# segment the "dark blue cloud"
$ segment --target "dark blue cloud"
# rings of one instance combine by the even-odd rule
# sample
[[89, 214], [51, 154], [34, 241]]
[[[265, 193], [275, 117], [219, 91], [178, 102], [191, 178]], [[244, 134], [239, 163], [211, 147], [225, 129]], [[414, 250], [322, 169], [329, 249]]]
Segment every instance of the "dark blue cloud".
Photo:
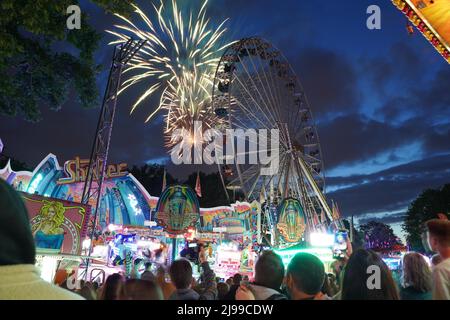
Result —
[[450, 154], [426, 158], [422, 160], [412, 162], [375, 173], [367, 175], [356, 175], [348, 177], [334, 177], [327, 180], [329, 187], [336, 187], [340, 189], [326, 194], [329, 198], [337, 200], [340, 206], [342, 212], [345, 216], [356, 215], [361, 215], [369, 213], [383, 212], [400, 210], [405, 208], [425, 189], [432, 188], [436, 188], [450, 181]]

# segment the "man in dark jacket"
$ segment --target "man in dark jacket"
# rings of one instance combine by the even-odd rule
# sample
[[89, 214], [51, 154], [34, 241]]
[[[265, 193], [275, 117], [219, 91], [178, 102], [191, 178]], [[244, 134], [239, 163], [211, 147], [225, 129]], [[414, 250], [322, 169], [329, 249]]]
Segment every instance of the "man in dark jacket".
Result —
[[281, 293], [281, 286], [284, 278], [285, 272], [284, 264], [280, 256], [271, 250], [265, 250], [259, 257], [255, 266], [255, 283], [241, 287], [241, 297], [245, 298], [247, 294], [253, 299], [258, 300], [287, 300], [287, 297]]
[[331, 298], [321, 292], [326, 275], [324, 266], [320, 259], [314, 255], [303, 252], [299, 252], [291, 260], [287, 268], [286, 283], [290, 296], [291, 300], [331, 300]]
[[235, 296], [237, 291], [240, 286], [242, 279], [242, 275], [238, 273], [233, 276], [233, 283], [230, 287], [230, 289], [228, 293], [225, 297], [225, 300], [235, 300]]
[[202, 249], [199, 254], [199, 262], [202, 269], [202, 273], [201, 277], [202, 281], [195, 291], [191, 286], [193, 278], [192, 275], [192, 267], [189, 261], [183, 258], [174, 261], [170, 267], [169, 272], [172, 283], [176, 286], [176, 290], [169, 298], [169, 300], [217, 300], [217, 290], [215, 278], [215, 275], [206, 259], [204, 249]]
[[269, 250], [265, 250], [259, 257], [255, 266], [255, 282], [250, 287], [255, 296], [256, 300], [285, 300], [288, 298], [281, 293], [281, 287], [285, 274], [285, 267], [281, 257], [273, 251]]

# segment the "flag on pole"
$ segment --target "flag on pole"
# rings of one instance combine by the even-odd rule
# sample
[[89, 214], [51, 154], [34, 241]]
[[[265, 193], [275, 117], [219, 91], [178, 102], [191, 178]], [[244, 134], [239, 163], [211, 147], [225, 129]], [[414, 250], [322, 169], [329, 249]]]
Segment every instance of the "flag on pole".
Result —
[[340, 216], [340, 212], [337, 203], [334, 201], [332, 201], [332, 217], [333, 223], [337, 229], [341, 228]]
[[335, 220], [339, 220], [341, 215], [340, 212], [339, 208], [337, 203], [334, 202], [335, 208]]
[[320, 221], [320, 228], [322, 232], [327, 232], [327, 225], [326, 221], [327, 222], [324, 210], [322, 209], [321, 208]]
[[336, 204], [336, 208], [337, 218], [338, 224], [341, 228], [342, 224], [341, 215], [340, 210], [337, 203]]
[[321, 221], [321, 224], [325, 224], [326, 222], [326, 218], [325, 213], [323, 209], [321, 209], [321, 219], [320, 217]]
[[166, 169], [164, 169], [163, 179], [162, 186], [162, 191], [163, 193], [166, 188]]
[[196, 182], [195, 191], [199, 197], [202, 197], [201, 188], [200, 179], [199, 172], [197, 172], [197, 177]]
[[313, 222], [316, 229], [320, 224], [318, 216], [316, 212], [314, 212], [313, 215]]

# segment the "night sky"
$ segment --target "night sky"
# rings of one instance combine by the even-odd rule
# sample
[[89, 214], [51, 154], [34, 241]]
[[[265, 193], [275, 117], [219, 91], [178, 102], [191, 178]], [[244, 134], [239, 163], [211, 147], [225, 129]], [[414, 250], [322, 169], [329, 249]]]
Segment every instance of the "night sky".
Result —
[[[404, 214], [410, 202], [424, 189], [438, 187], [450, 181], [450, 67], [418, 31], [410, 37], [406, 30], [406, 18], [387, 0], [330, 1], [282, 0], [210, 0], [208, 13], [216, 23], [229, 17], [227, 37], [231, 40], [254, 35], [260, 35], [280, 49], [291, 63], [305, 89], [316, 121], [324, 155], [327, 189], [327, 197], [337, 201], [344, 216], [354, 215], [360, 223], [377, 218], [392, 224], [397, 234]], [[0, 137], [6, 146], [4, 152], [34, 167], [50, 152], [58, 156], [60, 164], [78, 155], [88, 159], [99, 109], [83, 110], [73, 98], [57, 112], [42, 109], [43, 120], [35, 125], [18, 118], [0, 117]], [[151, 162], [164, 163], [171, 160], [163, 146], [161, 117], [149, 124], [143, 122], [156, 102], [150, 99], [130, 117], [129, 111], [139, 92], [137, 87], [120, 97], [110, 152], [110, 162], [126, 161], [129, 165]], [[106, 43], [113, 38], [102, 31], [120, 21], [87, 2], [82, 3], [81, 9], [91, 12], [91, 22], [104, 36], [95, 59], [105, 68], [98, 78], [98, 86], [102, 95], [105, 86], [112, 50]], [[371, 31], [366, 28], [366, 8], [372, 4], [380, 5], [382, 15], [382, 30]], [[192, 167], [175, 168], [169, 164], [169, 171], [181, 178], [198, 168]], [[151, 11], [150, 1], [137, 1], [149, 15]]]

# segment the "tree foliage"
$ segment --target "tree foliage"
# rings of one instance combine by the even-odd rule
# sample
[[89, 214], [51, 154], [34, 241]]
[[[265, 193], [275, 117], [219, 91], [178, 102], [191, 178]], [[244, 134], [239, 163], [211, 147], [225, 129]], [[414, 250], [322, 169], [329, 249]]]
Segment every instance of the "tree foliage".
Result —
[[360, 230], [364, 233], [365, 239], [366, 247], [370, 248], [374, 250], [386, 250], [393, 249], [397, 246], [401, 246], [402, 244], [401, 240], [395, 235], [393, 229], [388, 225], [384, 223], [376, 221], [372, 221], [360, 226]]
[[[219, 172], [207, 174], [200, 172], [200, 181], [202, 197], [199, 197], [200, 206], [204, 208], [209, 208], [219, 206], [225, 206], [230, 204], [225, 193], [221, 180]], [[192, 173], [187, 179], [184, 183], [195, 189], [196, 182], [197, 178], [197, 173]]]
[[[41, 120], [41, 107], [47, 107], [53, 110], [58, 110], [67, 99], [71, 89], [75, 92], [79, 103], [86, 108], [92, 107], [97, 104], [99, 95], [95, 80], [100, 67], [95, 63], [93, 56], [101, 36], [89, 24], [89, 16], [82, 11], [81, 24], [81, 30], [70, 30], [66, 29], [67, 7], [79, 2], [72, 0], [1, 0], [0, 8], [0, 114], [15, 116], [19, 114], [27, 120], [32, 121]], [[119, 12], [127, 16], [131, 11], [130, 0], [90, 0], [109, 12]]]
[[[198, 197], [200, 204], [200, 206], [205, 208], [219, 206], [229, 205], [229, 202], [223, 189], [219, 173], [206, 174], [200, 171], [200, 180], [202, 197]], [[130, 171], [152, 196], [160, 196], [162, 190], [162, 186], [165, 166], [157, 164], [146, 164], [142, 166], [133, 166]], [[181, 183], [190, 186], [194, 191], [196, 186], [197, 173], [193, 173], [187, 177], [187, 179], [183, 181], [176, 179], [166, 171], [166, 182], [167, 186]]]
[[9, 160], [11, 167], [12, 170], [17, 172], [20, 171], [32, 171], [32, 170], [26, 163], [21, 161], [14, 158], [10, 158], [2, 154], [0, 154], [0, 169], [3, 169], [7, 164]]
[[406, 234], [407, 241], [412, 250], [424, 252], [425, 250], [422, 240], [422, 236], [425, 229], [423, 224], [428, 220], [437, 218], [437, 214], [441, 213], [449, 216], [450, 208], [450, 184], [446, 184], [441, 189], [429, 189], [424, 191], [413, 201], [409, 207], [402, 227]]
[[[164, 166], [157, 164], [146, 164], [139, 167], [134, 165], [130, 171], [133, 175], [144, 187], [152, 196], [160, 196], [162, 189], [164, 172], [165, 168]], [[167, 186], [178, 183], [177, 179], [173, 178], [173, 176], [166, 172], [166, 184]]]

